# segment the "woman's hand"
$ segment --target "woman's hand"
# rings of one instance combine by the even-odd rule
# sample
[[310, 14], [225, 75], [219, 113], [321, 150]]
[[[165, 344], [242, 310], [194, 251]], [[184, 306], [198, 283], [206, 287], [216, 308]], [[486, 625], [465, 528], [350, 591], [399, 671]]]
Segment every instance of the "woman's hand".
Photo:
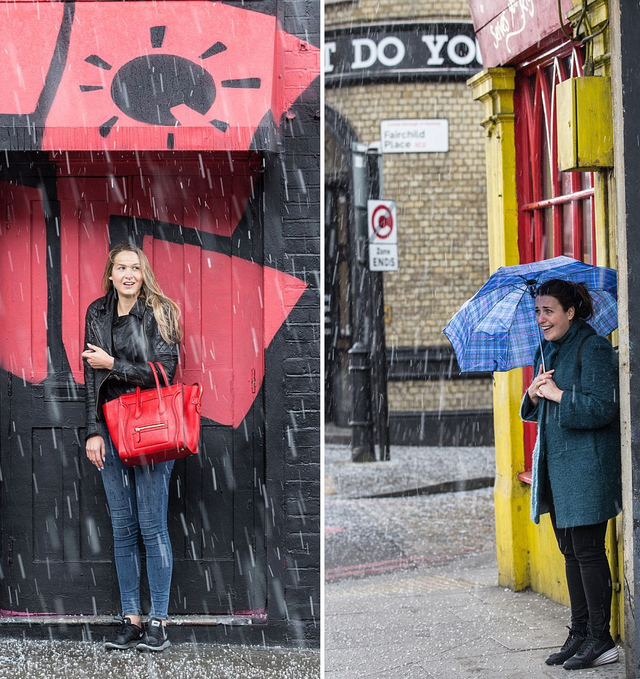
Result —
[[97, 346], [88, 343], [87, 345], [89, 348], [82, 353], [82, 358], [86, 359], [91, 368], [96, 369], [101, 369], [112, 370], [114, 363], [114, 358], [111, 356], [101, 348]]
[[559, 389], [551, 377], [549, 376], [548, 378], [541, 382], [537, 392], [538, 396], [545, 399], [559, 403], [562, 397], [563, 391]]
[[[538, 406], [539, 398], [549, 398], [545, 394], [541, 392], [541, 388], [550, 382], [557, 391], [560, 391], [552, 380], [553, 369], [545, 372], [544, 373], [542, 365], [540, 365], [538, 374], [534, 379], [528, 389], [527, 392], [531, 401], [534, 406]], [[552, 398], [549, 400], [556, 400]]]
[[96, 435], [89, 438], [86, 442], [86, 453], [89, 460], [94, 465], [101, 471], [104, 467], [104, 461], [106, 453], [105, 443], [103, 437], [99, 435]]

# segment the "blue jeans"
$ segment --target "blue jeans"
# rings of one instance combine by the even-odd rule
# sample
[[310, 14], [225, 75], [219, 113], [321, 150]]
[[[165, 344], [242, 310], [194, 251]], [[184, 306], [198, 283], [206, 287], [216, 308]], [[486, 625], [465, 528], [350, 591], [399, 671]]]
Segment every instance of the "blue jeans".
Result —
[[106, 455], [102, 477], [110, 512], [114, 538], [114, 553], [120, 592], [123, 615], [141, 615], [140, 586], [141, 564], [139, 545], [139, 535], [141, 533], [145, 547], [147, 576], [151, 598], [150, 617], [167, 619], [170, 586], [173, 566], [173, 556], [167, 526], [167, 513], [169, 490], [169, 483], [174, 461], [145, 466], [128, 467], [122, 463], [105, 426], [103, 436], [106, 447]]

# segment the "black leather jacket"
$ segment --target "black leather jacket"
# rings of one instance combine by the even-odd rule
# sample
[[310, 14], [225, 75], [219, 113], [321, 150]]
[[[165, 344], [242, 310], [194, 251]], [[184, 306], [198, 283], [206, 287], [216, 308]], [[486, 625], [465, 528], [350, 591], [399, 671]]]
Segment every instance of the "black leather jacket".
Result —
[[[178, 361], [178, 345], [165, 342], [161, 335], [152, 309], [146, 305], [144, 299], [139, 299], [129, 313], [139, 320], [138, 333], [132, 333], [132, 342], [136, 343], [136, 353], [144, 359], [138, 362], [133, 362], [116, 357], [111, 371], [91, 368], [85, 359], [83, 362], [86, 391], [85, 403], [86, 417], [86, 439], [97, 434], [102, 435], [104, 386], [108, 377], [122, 382], [122, 393], [134, 390], [137, 386], [148, 388], [155, 386], [155, 380], [151, 369], [145, 361], [160, 362], [164, 367], [170, 383], [173, 379]], [[105, 296], [94, 301], [87, 309], [85, 320], [85, 349], [89, 343], [100, 347], [113, 356], [112, 324], [117, 301], [115, 293], [111, 292]]]

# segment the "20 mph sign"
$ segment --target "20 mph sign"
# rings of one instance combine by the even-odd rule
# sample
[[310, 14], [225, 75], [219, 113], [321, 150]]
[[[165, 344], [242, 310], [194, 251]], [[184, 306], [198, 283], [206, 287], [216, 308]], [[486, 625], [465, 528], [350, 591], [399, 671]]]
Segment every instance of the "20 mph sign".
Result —
[[374, 271], [398, 271], [397, 239], [397, 229], [396, 206], [395, 201], [368, 200], [369, 270]]

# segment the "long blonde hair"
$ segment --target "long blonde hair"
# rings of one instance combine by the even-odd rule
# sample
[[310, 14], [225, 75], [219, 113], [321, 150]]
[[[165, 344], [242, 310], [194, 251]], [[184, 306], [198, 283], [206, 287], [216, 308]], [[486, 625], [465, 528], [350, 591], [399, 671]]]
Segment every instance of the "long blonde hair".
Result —
[[147, 307], [152, 308], [162, 338], [168, 343], [178, 343], [183, 339], [183, 333], [179, 321], [181, 312], [177, 304], [163, 293], [158, 283], [147, 257], [141, 248], [129, 242], [121, 242], [114, 246], [109, 253], [102, 281], [102, 288], [106, 295], [113, 289], [113, 283], [110, 279], [114, 264], [115, 257], [122, 252], [131, 252], [136, 254], [140, 261], [142, 277], [141, 295], [145, 298]]

